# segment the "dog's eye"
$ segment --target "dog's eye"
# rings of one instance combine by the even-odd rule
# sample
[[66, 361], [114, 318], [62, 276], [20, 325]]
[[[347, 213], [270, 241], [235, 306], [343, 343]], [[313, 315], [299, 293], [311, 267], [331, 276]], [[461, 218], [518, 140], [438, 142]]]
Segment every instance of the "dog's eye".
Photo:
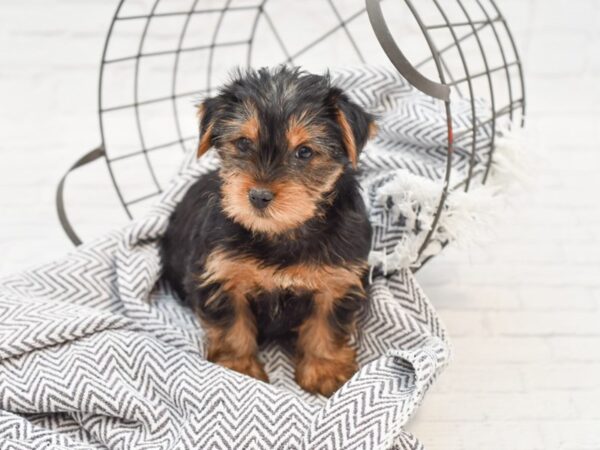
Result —
[[243, 153], [245, 153], [251, 150], [252, 146], [252, 142], [250, 139], [242, 137], [243, 138], [240, 138], [235, 141], [235, 145], [238, 150]]
[[309, 147], [305, 146], [301, 146], [303, 147], [300, 147], [296, 150], [295, 155], [298, 159], [306, 160], [310, 159], [313, 155], [314, 154], [313, 150]]

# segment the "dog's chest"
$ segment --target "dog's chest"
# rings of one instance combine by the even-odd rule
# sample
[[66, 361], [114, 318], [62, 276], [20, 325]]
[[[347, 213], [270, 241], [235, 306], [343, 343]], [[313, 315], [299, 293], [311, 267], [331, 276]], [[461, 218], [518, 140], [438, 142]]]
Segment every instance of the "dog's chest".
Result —
[[212, 252], [206, 260], [204, 278], [208, 281], [221, 283], [226, 290], [236, 295], [251, 296], [255, 297], [262, 293], [289, 292], [301, 293], [308, 292], [329, 298], [334, 298], [342, 296], [350, 286], [360, 284], [360, 278], [364, 270], [364, 264], [349, 264], [345, 266], [338, 266], [301, 263], [289, 265], [270, 265], [253, 256], [235, 255], [230, 251], [221, 249]]
[[258, 332], [263, 338], [279, 336], [293, 332], [307, 317], [313, 310], [314, 305], [318, 304], [320, 310], [331, 310], [335, 302], [343, 299], [351, 289], [361, 285], [361, 278], [366, 266], [358, 264], [348, 264], [344, 266], [310, 263], [300, 263], [285, 265], [277, 265], [269, 264], [252, 255], [236, 254], [229, 250], [220, 248], [210, 253], [206, 260], [200, 282], [205, 285], [218, 284], [230, 296], [234, 303], [241, 304], [247, 301], [256, 319]]

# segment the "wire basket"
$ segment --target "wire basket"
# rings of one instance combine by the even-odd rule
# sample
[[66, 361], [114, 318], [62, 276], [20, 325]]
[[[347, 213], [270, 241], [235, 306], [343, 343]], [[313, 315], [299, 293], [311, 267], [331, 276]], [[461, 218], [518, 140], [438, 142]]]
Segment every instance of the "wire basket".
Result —
[[[284, 0], [121, 0], [110, 25], [102, 56], [99, 85], [99, 117], [102, 142], [95, 156], [104, 156], [118, 197], [128, 217], [138, 216], [162, 191], [181, 159], [181, 151], [195, 150], [198, 134], [194, 106], [199, 99], [214, 92], [234, 66], [269, 66], [284, 63], [301, 66], [311, 71], [322, 72], [330, 67], [360, 63], [393, 65], [415, 88], [442, 102], [447, 124], [444, 178], [435, 217], [420, 251], [428, 245], [449, 192], [454, 189], [469, 190], [472, 186], [486, 182], [492, 165], [497, 133], [496, 125], [504, 118], [522, 125], [525, 111], [525, 96], [521, 61], [506, 21], [493, 0], [305, 0], [301, 2]], [[459, 97], [470, 102], [472, 123], [467, 128], [455, 133], [452, 115], [453, 100]], [[466, 170], [459, 176], [452, 176], [457, 157], [452, 150], [457, 144], [470, 150]], [[70, 226], [65, 228], [72, 239], [77, 239]]]

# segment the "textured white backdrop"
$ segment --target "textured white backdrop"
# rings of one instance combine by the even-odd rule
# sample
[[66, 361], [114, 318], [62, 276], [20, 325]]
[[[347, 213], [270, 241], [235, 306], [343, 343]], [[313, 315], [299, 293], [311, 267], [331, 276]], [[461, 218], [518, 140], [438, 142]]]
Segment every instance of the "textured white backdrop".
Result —
[[[489, 243], [479, 248], [450, 248], [418, 273], [418, 277], [449, 329], [454, 347], [454, 360], [436, 384], [409, 428], [421, 438], [429, 450], [533, 450], [537, 449], [600, 450], [600, 177], [600, 0], [497, 0], [511, 24], [526, 67], [529, 129], [537, 136], [536, 153], [547, 161], [535, 174], [530, 187], [516, 197], [512, 208], [506, 210]], [[113, 0], [1, 0], [0, 11], [0, 275], [61, 255], [71, 247], [59, 226], [54, 210], [54, 187], [65, 169], [83, 152], [98, 144], [99, 136], [96, 113], [98, 64], [104, 36], [117, 2]], [[85, 240], [124, 220], [100, 164], [72, 177], [68, 200], [78, 208], [70, 213]], [[93, 200], [93, 206], [84, 206], [87, 198]]]

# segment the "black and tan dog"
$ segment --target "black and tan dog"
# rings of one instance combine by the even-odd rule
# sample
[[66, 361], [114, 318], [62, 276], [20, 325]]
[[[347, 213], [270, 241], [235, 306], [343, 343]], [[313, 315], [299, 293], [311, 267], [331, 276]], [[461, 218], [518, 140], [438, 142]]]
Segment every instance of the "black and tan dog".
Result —
[[207, 98], [199, 108], [201, 136], [198, 156], [215, 146], [221, 160], [221, 169], [202, 178], [191, 187], [175, 211], [163, 241], [164, 274], [174, 288], [196, 311], [207, 333], [209, 360], [267, 382], [267, 377], [257, 356], [258, 341], [292, 333], [296, 339], [296, 381], [307, 391], [330, 395], [356, 371], [355, 351], [348, 344], [357, 311], [365, 301], [365, 277], [371, 238], [371, 229], [355, 176], [359, 153], [374, 130], [373, 118], [350, 100], [339, 88], [332, 86], [328, 77], [282, 67], [277, 69], [241, 72], [213, 98]]

